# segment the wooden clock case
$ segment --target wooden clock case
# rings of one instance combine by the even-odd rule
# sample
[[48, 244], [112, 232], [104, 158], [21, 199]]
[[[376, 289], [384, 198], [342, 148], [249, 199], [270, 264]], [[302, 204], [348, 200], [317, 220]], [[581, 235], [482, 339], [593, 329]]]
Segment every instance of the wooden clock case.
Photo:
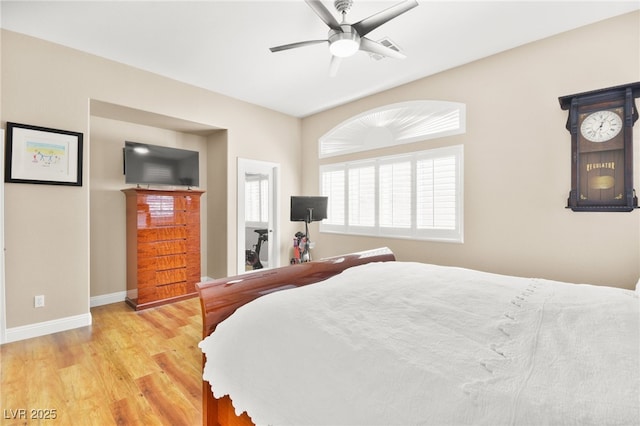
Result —
[[[640, 96], [640, 82], [559, 97], [561, 110], [570, 110], [566, 126], [571, 135], [572, 168], [571, 179], [571, 188], [567, 207], [575, 211], [606, 211], [627, 212], [639, 207], [633, 186], [633, 126], [638, 118], [638, 112], [635, 106], [635, 98]], [[612, 112], [622, 119], [622, 128], [615, 136], [596, 141], [591, 140], [582, 134], [581, 127], [584, 120], [592, 114], [599, 111]]]

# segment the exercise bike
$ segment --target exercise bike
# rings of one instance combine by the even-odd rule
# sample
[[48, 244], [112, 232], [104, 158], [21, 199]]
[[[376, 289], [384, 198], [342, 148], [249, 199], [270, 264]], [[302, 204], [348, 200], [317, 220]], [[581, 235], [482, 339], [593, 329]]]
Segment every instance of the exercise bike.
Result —
[[290, 264], [294, 264], [307, 262], [311, 261], [311, 257], [309, 249], [311, 244], [306, 234], [301, 232], [296, 232], [293, 241], [293, 257], [290, 261]]
[[255, 229], [254, 232], [258, 233], [258, 238], [257, 242], [254, 246], [254, 250], [245, 250], [245, 262], [246, 266], [250, 266], [253, 270], [262, 269], [263, 266], [260, 260], [260, 253], [261, 247], [264, 242], [268, 241], [268, 229]]

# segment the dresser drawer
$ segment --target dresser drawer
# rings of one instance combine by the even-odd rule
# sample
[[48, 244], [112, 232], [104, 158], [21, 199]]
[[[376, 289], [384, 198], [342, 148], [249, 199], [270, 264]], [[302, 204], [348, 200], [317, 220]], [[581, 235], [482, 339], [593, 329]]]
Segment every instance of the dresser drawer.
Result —
[[157, 256], [161, 256], [173, 254], [179, 254], [186, 253], [186, 240], [174, 240], [172, 241], [160, 241], [153, 244], [156, 246], [156, 252]]
[[157, 299], [162, 299], [180, 296], [188, 294], [186, 282], [181, 282], [179, 283], [175, 283], [156, 287], [155, 291]]
[[142, 228], [137, 230], [137, 239], [138, 243], [141, 243], [154, 242], [158, 240], [158, 236], [157, 229], [155, 228]]
[[155, 241], [151, 242], [138, 242], [137, 248], [138, 264], [143, 263], [147, 264], [150, 259], [154, 259], [157, 255], [157, 249], [156, 244], [158, 244]]
[[185, 211], [187, 210], [187, 197], [189, 196], [178, 196], [174, 198], [173, 208], [176, 210], [180, 210]]
[[186, 225], [181, 225], [179, 226], [171, 226], [151, 227], [137, 230], [137, 234], [138, 242], [141, 243], [159, 241], [168, 240], [185, 239], [188, 237], [189, 233]]
[[185, 268], [187, 265], [187, 256], [184, 254], [176, 254], [178, 255], [173, 255], [159, 256], [155, 258], [155, 269], [159, 271], [172, 269], [179, 268]]
[[186, 226], [165, 226], [156, 228], [156, 241], [170, 240], [183, 239], [187, 238], [187, 231]]
[[185, 210], [184, 196], [177, 196], [165, 194], [157, 194], [140, 194], [137, 198], [137, 204], [138, 210], [147, 210], [153, 212], [169, 212], [177, 210]]
[[176, 254], [182, 254], [186, 253], [187, 243], [186, 245], [186, 240], [171, 240], [167, 241], [158, 241], [138, 244], [138, 263], [148, 258]]
[[183, 211], [170, 211], [166, 212], [162, 211], [163, 212], [151, 212], [147, 218], [146, 225], [148, 227], [152, 227], [172, 225], [183, 225], [187, 223], [187, 213]]
[[178, 269], [173, 269], [161, 271], [156, 271], [156, 286], [160, 286], [166, 284], [170, 284], [179, 282], [186, 281], [187, 277], [186, 268], [176, 268]]

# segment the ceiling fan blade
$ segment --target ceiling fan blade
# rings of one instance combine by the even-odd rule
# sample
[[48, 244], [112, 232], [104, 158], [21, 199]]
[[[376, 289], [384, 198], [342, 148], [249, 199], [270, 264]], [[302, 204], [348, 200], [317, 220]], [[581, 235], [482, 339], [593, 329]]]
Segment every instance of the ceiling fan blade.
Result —
[[329, 73], [330, 77], [335, 77], [337, 74], [338, 69], [343, 58], [333, 55], [332, 56], [329, 69]]
[[328, 40], [308, 40], [310, 41], [305, 41], [299, 42], [283, 45], [272, 47], [270, 49], [271, 52], [277, 52], [281, 51], [295, 48], [302, 47], [315, 44], [324, 43], [328, 42]]
[[363, 36], [360, 41], [360, 46], [359, 50], [365, 51], [376, 54], [398, 59], [405, 59], [406, 55], [398, 51], [385, 46], [377, 42]]
[[362, 20], [357, 23], [352, 25], [361, 37], [363, 37], [371, 31], [403, 13], [419, 5], [416, 0], [406, 0], [380, 12]]
[[328, 27], [332, 29], [337, 31], [341, 31], [340, 24], [328, 9], [324, 6], [320, 0], [305, 0], [306, 2], [322, 20]]

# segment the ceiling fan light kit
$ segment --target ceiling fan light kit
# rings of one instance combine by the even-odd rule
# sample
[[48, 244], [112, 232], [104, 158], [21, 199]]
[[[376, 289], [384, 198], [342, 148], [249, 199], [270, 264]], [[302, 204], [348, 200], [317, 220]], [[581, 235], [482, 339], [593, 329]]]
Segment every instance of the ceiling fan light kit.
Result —
[[344, 25], [345, 29], [341, 32], [333, 30], [330, 31], [329, 42], [329, 49], [332, 55], [343, 58], [354, 55], [360, 49], [360, 37], [357, 32], [353, 31], [350, 25]]
[[353, 4], [353, 0], [334, 0], [334, 6], [342, 16], [342, 21], [341, 25], [320, 0], [305, 0], [310, 7], [329, 28], [327, 40], [312, 40], [293, 43], [270, 48], [271, 52], [276, 52], [325, 42], [329, 42], [329, 50], [331, 54], [330, 75], [334, 76], [337, 72], [337, 68], [342, 58], [350, 57], [360, 50], [381, 56], [401, 59], [406, 56], [396, 49], [392, 49], [380, 43], [364, 37], [370, 32], [394, 18], [418, 5], [417, 0], [406, 0], [368, 17], [354, 24], [346, 23], [346, 14]]

